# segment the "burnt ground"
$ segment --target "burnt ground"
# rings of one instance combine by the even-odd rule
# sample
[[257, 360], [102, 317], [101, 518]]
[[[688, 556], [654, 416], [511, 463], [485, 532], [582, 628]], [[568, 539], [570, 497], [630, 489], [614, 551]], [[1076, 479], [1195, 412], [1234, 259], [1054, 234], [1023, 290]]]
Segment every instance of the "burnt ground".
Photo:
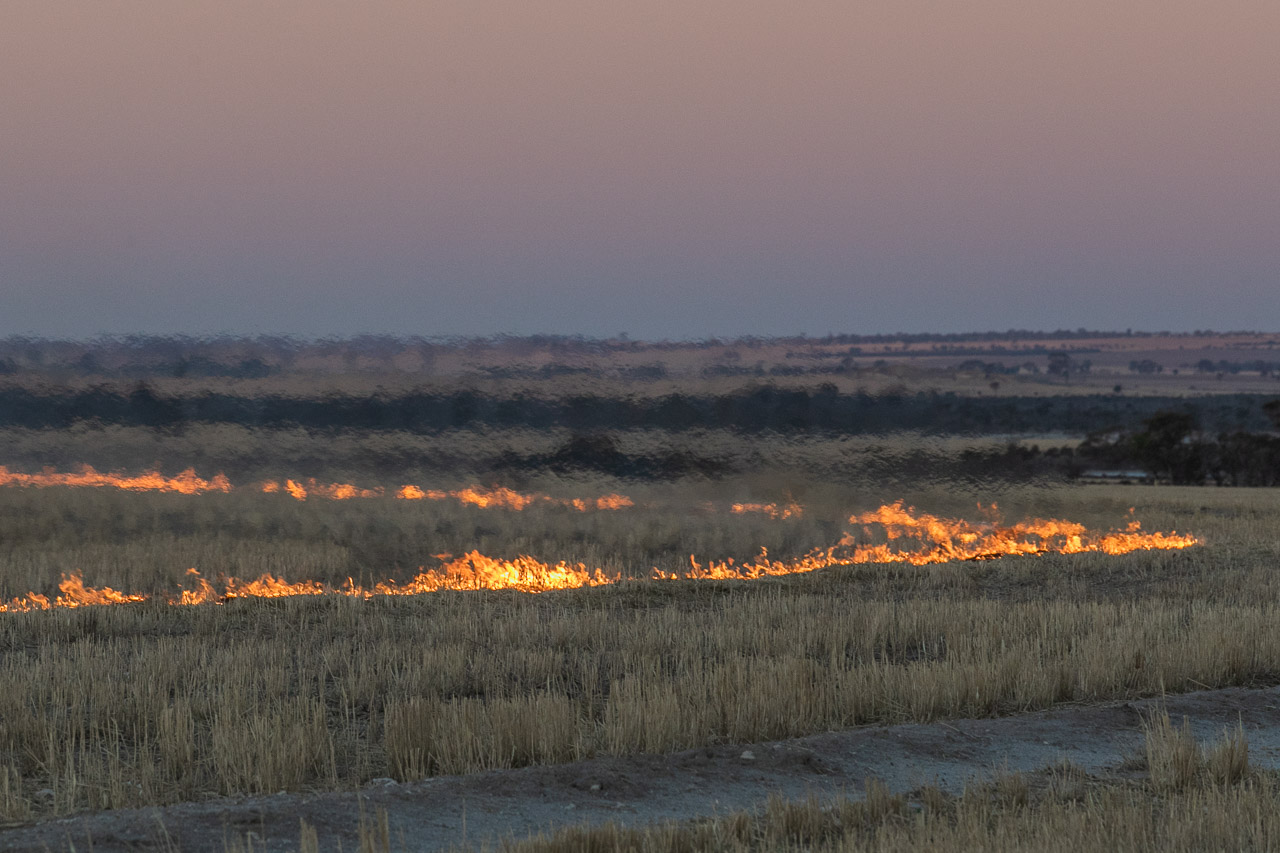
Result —
[[1225, 727], [1243, 723], [1255, 768], [1280, 768], [1280, 688], [1248, 689], [1232, 688], [1150, 699], [1067, 706], [1017, 716], [863, 728], [766, 743], [723, 745], [663, 755], [598, 758], [575, 763], [436, 778], [401, 785], [384, 779], [356, 792], [270, 795], [183, 803], [161, 808], [117, 810], [0, 829], [0, 849], [16, 851], [223, 851], [227, 841], [252, 836], [255, 850], [284, 851], [297, 849], [300, 818], [317, 828], [320, 849], [357, 849], [360, 817], [386, 810], [395, 850], [434, 851], [465, 843], [483, 845], [573, 823], [644, 823], [695, 818], [760, 807], [771, 794], [791, 798], [861, 793], [868, 778], [883, 781], [892, 792], [907, 792], [929, 783], [953, 792], [1002, 770], [1035, 771], [1066, 760], [1095, 775], [1122, 772], [1126, 761], [1143, 751], [1142, 721], [1163, 707], [1177, 721], [1186, 716], [1200, 741], [1216, 740]]

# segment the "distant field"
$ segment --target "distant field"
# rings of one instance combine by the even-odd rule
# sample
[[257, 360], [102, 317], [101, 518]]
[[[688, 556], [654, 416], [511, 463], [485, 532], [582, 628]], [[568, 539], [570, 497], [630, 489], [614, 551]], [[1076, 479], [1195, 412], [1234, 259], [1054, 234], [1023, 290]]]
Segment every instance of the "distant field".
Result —
[[538, 389], [545, 395], [581, 391], [600, 394], [609, 389], [652, 395], [689, 391], [695, 385], [702, 393], [721, 394], [747, 380], [766, 380], [786, 387], [818, 378], [835, 384], [839, 391], [878, 394], [888, 389], [948, 392], [977, 396], [1012, 392], [1036, 396], [1103, 392], [1164, 395], [1277, 392], [1280, 387], [1280, 333], [1110, 334], [1083, 331], [1052, 333], [1011, 332], [945, 335], [843, 335], [824, 338], [759, 338], [689, 342], [655, 342], [554, 337], [442, 341], [381, 337], [307, 343], [278, 338], [197, 340], [140, 337], [89, 342], [0, 339], [0, 381], [11, 384], [54, 382], [80, 388], [123, 379], [145, 379], [163, 393], [254, 387], [262, 394], [365, 393], [380, 389], [395, 395], [407, 387], [466, 388], [487, 394]]

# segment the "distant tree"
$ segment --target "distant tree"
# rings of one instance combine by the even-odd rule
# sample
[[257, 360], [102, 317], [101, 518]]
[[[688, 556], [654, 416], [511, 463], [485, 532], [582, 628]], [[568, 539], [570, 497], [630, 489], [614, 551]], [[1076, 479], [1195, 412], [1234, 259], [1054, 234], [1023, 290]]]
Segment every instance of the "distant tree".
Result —
[[155, 428], [173, 427], [179, 425], [183, 419], [180, 406], [172, 399], [158, 395], [148, 383], [140, 381], [128, 395], [127, 402], [132, 420], [139, 425]]
[[1068, 378], [1073, 367], [1073, 363], [1069, 354], [1065, 352], [1054, 352], [1049, 355], [1048, 364], [1048, 374], [1055, 375]]
[[1163, 366], [1157, 362], [1150, 359], [1145, 359], [1141, 360], [1134, 360], [1129, 363], [1129, 371], [1142, 374], [1153, 374], [1163, 372]]
[[1280, 398], [1266, 402], [1262, 407], [1263, 411], [1276, 429], [1280, 431]]
[[87, 374], [95, 374], [104, 372], [98, 357], [94, 352], [86, 352], [75, 362], [75, 367], [79, 372]]
[[1214, 448], [1213, 461], [1210, 472], [1215, 482], [1220, 485], [1245, 486], [1274, 486], [1280, 483], [1280, 439], [1269, 435], [1237, 431], [1220, 435]]
[[1197, 437], [1198, 426], [1194, 417], [1186, 412], [1161, 411], [1144, 421], [1144, 430], [1133, 436], [1131, 441], [1134, 455], [1152, 475], [1179, 484], [1193, 484], [1203, 482], [1206, 465], [1206, 449], [1203, 441]]

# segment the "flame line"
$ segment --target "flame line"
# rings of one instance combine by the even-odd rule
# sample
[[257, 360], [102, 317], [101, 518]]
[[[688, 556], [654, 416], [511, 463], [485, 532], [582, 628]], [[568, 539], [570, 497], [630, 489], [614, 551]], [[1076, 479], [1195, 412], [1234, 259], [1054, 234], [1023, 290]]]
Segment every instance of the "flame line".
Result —
[[[207, 480], [198, 476], [192, 467], [171, 478], [154, 470], [135, 475], [100, 472], [86, 464], [76, 472], [70, 473], [47, 469], [39, 474], [16, 473], [0, 465], [0, 486], [37, 488], [58, 487], [87, 488], [114, 488], [126, 491], [176, 493], [191, 495], [249, 490], [265, 493], [286, 493], [298, 501], [316, 498], [339, 500], [383, 497], [387, 492], [382, 487], [361, 488], [349, 483], [322, 483], [313, 478], [263, 482], [249, 487], [234, 487], [222, 472]], [[407, 483], [392, 493], [394, 498], [402, 500], [455, 500], [461, 503], [486, 508], [524, 509], [535, 504], [562, 506], [584, 512], [618, 510], [634, 506], [634, 501], [625, 495], [610, 494], [592, 498], [561, 499], [542, 493], [525, 494], [503, 487], [484, 488], [475, 486], [449, 491], [424, 488]]]
[[[1033, 519], [1004, 527], [994, 522], [976, 523], [919, 513], [899, 502], [848, 519], [851, 524], [864, 526], [871, 537], [879, 529], [886, 542], [862, 545], [848, 532], [838, 544], [789, 561], [773, 560], [764, 548], [755, 559], [736, 565], [733, 558], [701, 564], [691, 555], [689, 569], [679, 572], [651, 571], [652, 580], [745, 580], [804, 573], [831, 567], [879, 563], [930, 564], [961, 560], [984, 560], [1010, 556], [1098, 553], [1117, 555], [1139, 550], [1175, 550], [1202, 544], [1195, 535], [1144, 531], [1135, 519], [1123, 530], [1095, 533], [1072, 521]], [[188, 571], [189, 587], [175, 594], [154, 596], [86, 586], [79, 574], [64, 575], [54, 598], [34, 593], [0, 604], [0, 613], [160, 600], [177, 606], [225, 602], [233, 599], [336, 595], [365, 599], [382, 596], [410, 596], [445, 590], [511, 589], [529, 593], [617, 584], [625, 578], [581, 563], [547, 563], [524, 554], [512, 560], [495, 559], [473, 551], [455, 559], [443, 554], [444, 566], [423, 571], [407, 582], [384, 581], [366, 588], [349, 579], [338, 588], [316, 581], [289, 582], [266, 573], [255, 580], [223, 579], [220, 591], [193, 568]]]
[[[270, 494], [287, 494], [299, 501], [315, 498], [340, 501], [383, 497], [388, 491], [382, 487], [362, 488], [350, 483], [322, 483], [313, 478], [263, 482], [247, 487], [234, 487], [225, 474], [220, 473], [209, 479], [200, 478], [192, 467], [171, 478], [153, 469], [136, 475], [100, 472], [85, 464], [76, 472], [60, 472], [48, 468], [38, 474], [22, 474], [0, 465], [0, 486], [35, 488], [63, 487], [80, 488], [114, 488], [127, 491], [173, 493], [192, 495], [250, 490]], [[522, 493], [500, 486], [485, 488], [473, 486], [455, 490], [428, 489], [412, 484], [404, 484], [390, 493], [398, 500], [454, 500], [465, 505], [520, 511], [535, 505], [566, 507], [580, 512], [620, 510], [636, 506], [630, 497], [615, 493], [589, 498], [557, 498], [545, 493]], [[776, 520], [802, 516], [803, 508], [794, 501], [781, 505], [774, 503], [732, 503], [729, 510], [732, 514], [760, 514]], [[708, 511], [715, 511], [715, 506], [707, 505]]]

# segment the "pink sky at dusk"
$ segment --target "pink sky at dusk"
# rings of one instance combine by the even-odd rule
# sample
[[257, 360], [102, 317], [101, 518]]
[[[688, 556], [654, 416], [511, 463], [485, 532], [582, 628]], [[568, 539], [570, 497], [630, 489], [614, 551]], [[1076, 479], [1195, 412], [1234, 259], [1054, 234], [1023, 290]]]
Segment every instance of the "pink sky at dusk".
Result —
[[1280, 329], [1280, 4], [1264, 0], [1084, 2], [642, 2], [225, 2], [8, 0], [0, 6], [0, 332], [79, 337], [103, 332], [472, 334], [549, 332], [646, 337], [1025, 328]]

